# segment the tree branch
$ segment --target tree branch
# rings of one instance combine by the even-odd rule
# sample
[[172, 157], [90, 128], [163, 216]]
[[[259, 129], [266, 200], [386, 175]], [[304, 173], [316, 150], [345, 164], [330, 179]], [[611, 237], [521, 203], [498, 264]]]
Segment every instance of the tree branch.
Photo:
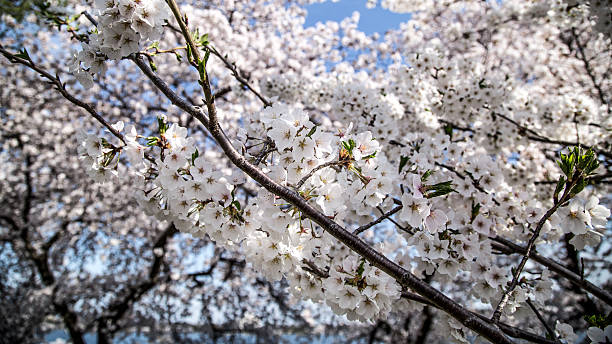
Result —
[[[528, 256], [557, 274], [565, 278], [575, 285], [576, 285], [607, 303], [608, 305], [612, 305], [612, 294], [598, 287], [570, 270], [566, 267], [550, 259], [544, 257], [534, 252], [530, 252]], [[506, 239], [497, 236], [489, 239], [493, 240], [492, 247], [503, 252], [509, 251], [513, 253], [526, 254], [526, 248], [513, 243]]]
[[597, 83], [596, 78], [587, 58], [585, 52], [575, 28], [573, 26], [571, 29], [572, 36], [577, 45], [579, 58], [583, 62], [586, 71], [593, 85], [597, 92], [599, 99], [601, 103], [607, 106], [608, 113], [611, 113], [611, 109], [608, 103], [605, 98], [604, 93], [599, 83]]
[[93, 106], [82, 101], [73, 96], [66, 90], [65, 85], [60, 79], [58, 75], [53, 76], [48, 72], [35, 64], [31, 59], [25, 59], [17, 56], [4, 49], [4, 48], [0, 43], [0, 53], [12, 63], [21, 64], [39, 73], [40, 75], [48, 80], [50, 84], [54, 85], [61, 95], [72, 103], [85, 110], [115, 136], [125, 144], [125, 140], [122, 134], [116, 130], [100, 115], [96, 111]]
[[551, 207], [539, 221], [528, 243], [524, 254], [515, 272], [510, 285], [504, 293], [493, 314], [492, 319], [496, 324], [499, 320], [503, 309], [507, 303], [511, 294], [518, 284], [520, 276], [524, 267], [530, 256], [532, 250], [544, 224], [556, 211], [560, 206], [571, 198], [570, 191], [574, 186], [576, 182], [575, 177], [573, 181], [567, 185], [564, 193], [560, 200]]
[[353, 231], [353, 234], [357, 235], [374, 226], [380, 223], [386, 219], [393, 215], [402, 209], [401, 205], [394, 208], [377, 219], [365, 225], [359, 227]]
[[307, 174], [299, 180], [295, 187], [297, 189], [301, 188], [306, 181], [315, 173], [320, 170], [324, 168], [334, 166], [339, 164], [339, 162], [335, 161], [330, 161], [317, 166], [314, 168]]
[[557, 337], [554, 332], [547, 323], [541, 314], [537, 309], [531, 300], [528, 298], [526, 301], [529, 306], [536, 315], [540, 322], [542, 323], [550, 337], [551, 339], [552, 337], [555, 341], [555, 342], [559, 343]]
[[[496, 325], [505, 333], [511, 337], [516, 338], [525, 339], [535, 343], [548, 344], [556, 344], [556, 342], [532, 333], [509, 325], [501, 322], [498, 322]], [[402, 292], [401, 297], [408, 300], [414, 301], [440, 309], [440, 308], [427, 299], [419, 295], [409, 292]], [[487, 318], [483, 315], [473, 312], [469, 311], [474, 316], [479, 318], [486, 322], [491, 322], [491, 320]]]
[[259, 93], [259, 92], [252, 88], [248, 81], [242, 77], [236, 68], [235, 63], [231, 63], [224, 57], [212, 46], [207, 46], [206, 49], [219, 58], [232, 73], [236, 80], [240, 82], [244, 86], [248, 88], [255, 96], [257, 96], [264, 105], [265, 107], [269, 107], [273, 104]]
[[[205, 80], [200, 80], [205, 94], [209, 123], [201, 122], [206, 126], [213, 137], [233, 164], [242, 170], [269, 191], [279, 196], [295, 206], [307, 217], [311, 219], [327, 231], [333, 236], [366, 259], [373, 265], [379, 268], [394, 278], [402, 285], [413, 289], [430, 300], [467, 327], [496, 343], [512, 343], [498, 328], [480, 318], [475, 316], [463, 307], [449, 298], [441, 292], [422, 281], [407, 270], [398, 265], [371, 247], [357, 236], [346, 230], [334, 221], [317, 210], [296, 192], [277, 183], [240, 155], [223, 134], [217, 118], [217, 112], [210, 87], [209, 78], [205, 74]], [[189, 33], [174, 0], [166, 0], [171, 4], [176, 19], [179, 23], [187, 41], [192, 41]]]

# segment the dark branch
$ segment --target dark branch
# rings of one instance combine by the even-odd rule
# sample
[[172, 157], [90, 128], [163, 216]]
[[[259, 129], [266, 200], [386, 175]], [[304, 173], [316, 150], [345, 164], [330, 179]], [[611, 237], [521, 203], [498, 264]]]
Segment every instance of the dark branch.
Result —
[[[598, 287], [583, 278], [566, 267], [550, 259], [544, 257], [532, 251], [529, 255], [533, 260], [545, 266], [552, 271], [561, 276], [567, 279], [572, 283], [589, 292], [609, 305], [612, 305], [612, 294], [609, 292]], [[498, 236], [490, 239], [493, 240], [492, 247], [503, 252], [514, 253], [525, 255], [527, 249]]]
[[78, 99], [69, 93], [60, 79], [58, 75], [54, 76], [47, 72], [47, 71], [36, 65], [31, 60], [22, 58], [15, 55], [4, 49], [4, 48], [0, 43], [0, 53], [6, 57], [11, 63], [21, 64], [37, 72], [46, 79], [59, 91], [61, 95], [72, 103], [85, 110], [115, 136], [125, 143], [123, 135], [116, 130], [100, 115], [97, 112], [92, 105], [86, 103]]
[[402, 209], [402, 206], [397, 206], [377, 219], [365, 225], [359, 227], [353, 231], [353, 234], [357, 235], [374, 226], [380, 223], [386, 219], [393, 215]]

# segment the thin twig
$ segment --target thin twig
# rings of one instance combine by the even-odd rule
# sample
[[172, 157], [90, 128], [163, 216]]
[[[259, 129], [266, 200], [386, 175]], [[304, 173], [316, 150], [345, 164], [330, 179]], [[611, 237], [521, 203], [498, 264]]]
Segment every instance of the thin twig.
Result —
[[585, 69], [591, 81], [597, 92], [599, 98], [602, 104], [606, 105], [608, 113], [612, 113], [612, 110], [609, 105], [605, 98], [604, 93], [599, 83], [597, 83], [596, 78], [590, 65], [585, 53], [584, 48], [581, 43], [574, 27], [571, 30], [572, 36], [577, 46], [580, 60], [584, 63]]
[[303, 268], [312, 273], [313, 273], [319, 277], [323, 278], [327, 278], [329, 277], [329, 273], [319, 268], [315, 263], [305, 258], [301, 261], [308, 267]]
[[539, 221], [527, 245], [526, 250], [514, 274], [513, 278], [509, 287], [503, 294], [502, 298], [496, 308], [492, 317], [492, 321], [496, 323], [499, 321], [502, 311], [508, 301], [511, 294], [518, 284], [522, 271], [530, 256], [532, 250], [544, 224], [556, 211], [559, 207], [571, 198], [571, 194], [570, 190], [575, 186], [578, 178], [575, 175], [571, 182], [566, 187], [561, 199], [552, 206]]
[[547, 323], [541, 314], [530, 299], [525, 300], [540, 321], [543, 325], [548, 333], [550, 337], [558, 343], [559, 342], [554, 332]]
[[353, 231], [353, 234], [357, 235], [378, 224], [396, 213], [402, 209], [401, 205], [394, 208], [377, 219], [369, 223], [359, 227]]
[[[546, 267], [557, 274], [565, 278], [573, 284], [590, 293], [610, 305], [612, 305], [612, 294], [600, 288], [588, 281], [583, 279], [581, 276], [575, 273], [568, 268], [551, 259], [542, 256], [532, 251], [529, 255], [531, 259]], [[506, 239], [497, 236], [495, 237], [491, 237], [493, 248], [507, 254], [517, 253], [525, 255], [527, 249]]]
[[207, 46], [206, 49], [219, 58], [232, 73], [236, 80], [240, 82], [244, 86], [248, 88], [252, 93], [258, 97], [265, 107], [269, 107], [273, 104], [264, 97], [257, 91], [253, 88], [247, 80], [241, 76], [235, 65], [235, 63], [231, 63], [220, 53], [215, 48], [211, 46]]
[[[513, 342], [507, 338], [501, 330], [490, 323], [479, 318], [432, 286], [424, 282], [407, 270], [395, 263], [331, 219], [318, 210], [295, 191], [276, 182], [252, 164], [233, 147], [230, 141], [223, 133], [217, 118], [217, 110], [213, 99], [208, 76], [204, 73], [204, 80], [200, 80], [205, 96], [206, 104], [208, 111], [208, 122], [202, 122], [207, 128], [231, 162], [269, 191], [292, 204], [301, 211], [304, 216], [309, 218], [349, 248], [362, 256], [369, 262], [397, 280], [402, 286], [413, 289], [439, 306], [465, 326], [473, 330], [493, 342], [510, 344]], [[174, 0], [167, 0], [174, 13], [175, 18], [179, 23], [182, 32], [188, 42], [193, 41]], [[195, 58], [199, 58], [198, 51], [194, 52]]]
[[339, 162], [335, 161], [331, 161], [322, 164], [314, 168], [307, 174], [299, 180], [297, 184], [295, 184], [295, 188], [298, 189], [302, 187], [304, 183], [318, 171], [324, 168], [334, 166], [339, 164]]
[[264, 143], [264, 146], [261, 151], [256, 158], [254, 163], [256, 167], [257, 166], [258, 166], [268, 154], [274, 151], [276, 151], [276, 148], [273, 142], [267, 139]]
[[[562, 140], [551, 139], [540, 134], [535, 131], [524, 126], [512, 119], [503, 114], [497, 112], [493, 112], [492, 115], [503, 119], [514, 125], [522, 131], [529, 134], [524, 137], [534, 141], [552, 144], [556, 144], [566, 146], [574, 146], [575, 142], [566, 141]], [[592, 146], [581, 144], [582, 147], [586, 149], [592, 149], [596, 154], [600, 154], [612, 159], [612, 153]]]
[[125, 140], [122, 134], [115, 129], [100, 115], [97, 112], [92, 105], [86, 103], [78, 99], [69, 93], [57, 74], [54, 76], [42, 68], [38, 66], [30, 59], [26, 59], [19, 57], [12, 53], [4, 49], [4, 48], [0, 43], [0, 53], [6, 57], [11, 63], [21, 64], [39, 73], [40, 75], [48, 80], [50, 84], [54, 85], [61, 95], [72, 103], [84, 109], [115, 136], [125, 144]]
[[93, 25], [97, 27], [98, 25], [97, 21], [93, 18], [93, 16], [86, 11], [82, 11], [81, 14], [85, 16]]

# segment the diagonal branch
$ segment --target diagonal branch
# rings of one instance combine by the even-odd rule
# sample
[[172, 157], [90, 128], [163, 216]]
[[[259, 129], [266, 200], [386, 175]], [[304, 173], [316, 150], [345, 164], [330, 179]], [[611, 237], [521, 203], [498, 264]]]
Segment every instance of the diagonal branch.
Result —
[[[307, 217], [311, 219], [337, 239], [362, 256], [372, 264], [396, 279], [401, 285], [411, 288], [430, 300], [467, 327], [496, 343], [512, 343], [503, 333], [500, 329], [474, 315], [469, 311], [414, 275], [374, 249], [362, 240], [313, 207], [295, 191], [277, 183], [248, 161], [245, 157], [238, 153], [223, 133], [217, 118], [217, 112], [211, 90], [208, 76], [204, 73], [204, 80], [200, 80], [204, 91], [208, 114], [208, 125], [202, 122], [234, 165], [242, 170], [269, 191], [279, 196], [295, 206]], [[171, 7], [185, 37], [188, 42], [193, 41], [174, 0], [167, 0]]]
[[400, 205], [385, 213], [382, 216], [375, 220], [365, 225], [359, 227], [353, 231], [353, 234], [357, 235], [374, 226], [380, 223], [386, 219], [393, 215], [402, 209], [402, 206]]
[[[514, 338], [524, 339], [534, 343], [549, 344], [556, 344], [556, 342], [532, 333], [513, 326], [511, 326], [505, 323], [499, 322], [496, 325], [505, 333], [510, 336]], [[402, 298], [409, 300], [414, 301], [440, 309], [440, 308], [427, 299], [417, 294], [409, 292], [404, 291], [401, 295]], [[491, 322], [491, 320], [480, 314], [475, 312], [470, 312], [475, 316], [487, 322]]]
[[499, 320], [503, 309], [509, 300], [510, 295], [517, 286], [519, 282], [521, 273], [525, 266], [535, 245], [535, 243], [540, 234], [542, 228], [545, 223], [557, 210], [560, 206], [572, 198], [571, 191], [577, 182], [577, 178], [573, 177], [571, 182], [568, 183], [562, 196], [559, 200], [555, 199], [555, 203], [542, 217], [539, 221], [532, 235], [529, 240], [524, 254], [515, 272], [510, 285], [503, 295], [494, 312], [492, 319], [496, 324]]
[[70, 94], [67, 90], [57, 74], [54, 76], [42, 68], [38, 66], [30, 59], [22, 58], [8, 51], [0, 44], [0, 53], [12, 63], [21, 64], [39, 73], [43, 77], [48, 80], [50, 84], [54, 85], [61, 95], [72, 103], [85, 110], [115, 136], [125, 144], [125, 140], [122, 134], [115, 129], [100, 115], [96, 111], [93, 106], [84, 102]]
[[594, 73], [586, 56], [583, 45], [581, 43], [578, 35], [575, 28], [571, 29], [572, 36], [577, 45], [579, 58], [584, 64], [586, 72], [590, 79], [593, 85], [597, 92], [599, 99], [601, 103], [607, 106], [608, 113], [611, 113], [612, 111], [609, 104], [606, 100], [604, 95], [604, 91], [602, 90], [601, 86], [597, 81]]
[[245, 87], [246, 87], [263, 103], [265, 107], [269, 107], [273, 104], [264, 97], [249, 84], [248, 80], [242, 77], [236, 67], [235, 63], [231, 63], [223, 56], [212, 46], [207, 46], [206, 49], [219, 58], [232, 73], [236, 80], [241, 83]]
[[[612, 305], [612, 294], [609, 292], [600, 288], [583, 278], [566, 267], [548, 258], [542, 256], [534, 252], [530, 252], [529, 257], [559, 275], [565, 278], [575, 285], [590, 293], [610, 305]], [[489, 239], [493, 240], [492, 247], [505, 253], [517, 253], [525, 255], [527, 249], [506, 239], [497, 236]]]
[[552, 329], [547, 323], [541, 314], [530, 299], [525, 300], [529, 306], [536, 315], [539, 320], [543, 325], [545, 328], [549, 336], [555, 340], [558, 343], [557, 337]]

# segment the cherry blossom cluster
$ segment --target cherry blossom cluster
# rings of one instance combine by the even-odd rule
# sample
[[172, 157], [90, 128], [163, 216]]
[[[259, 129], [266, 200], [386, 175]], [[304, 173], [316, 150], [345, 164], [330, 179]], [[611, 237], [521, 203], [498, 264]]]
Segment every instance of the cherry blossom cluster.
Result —
[[547, 15], [556, 17], [559, 22], [563, 23], [567, 26], [571, 26], [577, 17], [582, 17], [594, 21], [593, 29], [609, 37], [612, 35], [612, 10], [609, 3], [604, 0], [564, 0], [562, 1], [553, 1], [548, 4], [544, 1], [540, 6], [548, 9]]
[[71, 71], [85, 88], [90, 88], [93, 84], [92, 75], [104, 73], [106, 69], [105, 60], [110, 59], [117, 60], [139, 51], [146, 42], [158, 40], [161, 36], [163, 29], [162, 25], [168, 20], [170, 14], [166, 4], [163, 0], [150, 0], [146, 1], [136, 0], [95, 0], [95, 12], [97, 16], [97, 31], [93, 34], [89, 34], [87, 42], [83, 42], [81, 46], [82, 50], [76, 55], [71, 64]]
[[[433, 0], [382, 0], [380, 5], [384, 8], [393, 12], [402, 13], [408, 13], [422, 10], [432, 5]], [[366, 4], [370, 9], [376, 6], [379, 0], [367, 0]], [[450, 3], [450, 0], [445, 2]]]
[[[200, 155], [192, 138], [187, 137], [187, 129], [174, 124], [168, 127], [160, 121], [160, 136], [138, 136], [133, 126], [128, 127], [125, 136], [126, 145], [117, 147], [92, 135], [83, 136], [80, 153], [91, 167], [91, 175], [99, 181], [104, 181], [117, 174], [116, 170], [121, 154], [127, 155], [130, 167], [141, 180], [137, 200], [151, 215], [172, 220], [178, 229], [196, 236], [207, 235], [218, 244], [230, 249], [237, 249], [241, 244], [246, 258], [256, 270], [273, 281], [286, 277], [291, 282], [290, 288], [303, 297], [327, 302], [336, 313], [365, 321], [383, 317], [391, 311], [393, 302], [399, 298], [399, 285], [393, 279], [354, 255], [349, 253], [328, 255], [332, 239], [292, 207], [265, 190], [259, 190], [256, 197], [246, 202], [237, 196], [245, 181], [241, 173], [227, 169], [215, 170], [214, 154], [208, 151]], [[333, 162], [327, 170], [316, 171], [299, 189], [305, 198], [310, 199], [326, 214], [340, 219], [347, 214], [348, 209], [342, 197], [342, 185], [357, 194], [351, 208], [375, 207], [381, 203], [391, 189], [391, 180], [378, 173], [373, 163], [379, 145], [368, 132], [356, 135], [345, 133], [337, 135], [319, 130], [302, 110], [279, 104], [263, 110], [259, 116], [264, 130], [275, 143], [276, 149], [284, 151], [273, 161], [278, 165], [270, 166], [270, 175], [286, 185], [296, 185], [305, 174], [321, 164]], [[301, 268], [305, 261], [329, 272], [317, 273]], [[116, 124], [114, 128], [122, 132], [123, 124]], [[145, 140], [147, 144], [142, 146], [139, 141]]]
[[[603, 344], [612, 342], [612, 325], [609, 325], [604, 328], [596, 327], [595, 326], [587, 328], [587, 336], [591, 343], [596, 344]], [[564, 340], [569, 344], [580, 343], [579, 336], [575, 333], [571, 325], [566, 323], [557, 322], [555, 329], [560, 338]]]
[[[540, 226], [538, 243], [557, 243], [567, 232], [572, 234], [571, 244], [578, 250], [599, 244], [611, 211], [599, 203], [602, 195], [589, 189], [575, 197], [540, 225], [540, 220], [553, 204], [550, 193], [540, 192], [535, 181], [554, 182], [561, 176], [554, 161], [531, 140], [573, 140], [595, 147], [603, 147], [612, 135], [605, 128], [610, 119], [604, 106], [585, 93], [552, 92], [539, 80], [545, 72], [537, 70], [526, 76], [514, 76], [512, 68], [522, 69], [518, 56], [509, 65], [488, 65], [474, 58], [480, 51], [468, 42], [451, 51], [437, 38], [415, 52], [409, 44], [401, 45], [386, 71], [358, 72], [346, 62], [336, 65], [331, 72], [308, 76], [296, 73], [271, 74], [259, 84], [266, 96], [272, 96], [273, 104], [254, 116], [226, 119], [238, 133], [237, 148], [276, 182], [292, 189], [327, 216], [343, 226], [362, 226], [400, 206], [392, 218], [398, 230], [386, 236], [367, 231], [365, 236], [419, 278], [435, 274], [438, 281], [460, 280], [473, 286], [469, 294], [482, 305], [495, 306], [512, 276], [509, 269], [499, 266], [490, 241], [498, 236], [522, 243], [528, 242], [536, 226]], [[115, 146], [94, 136], [82, 136], [81, 153], [92, 168], [92, 176], [103, 181], [118, 173], [121, 153], [127, 155], [130, 167], [140, 174], [138, 201], [155, 216], [172, 220], [180, 230], [198, 236], [208, 235], [220, 245], [242, 250], [253, 268], [271, 280], [287, 279], [294, 295], [327, 303], [338, 314], [364, 321], [386, 316], [401, 293], [397, 283], [356, 255], [337, 248], [331, 237], [303, 216], [298, 209], [246, 180], [240, 172], [225, 168], [227, 162], [209, 150], [198, 149], [183, 127], [160, 124], [159, 136], [138, 136], [133, 128], [127, 129], [125, 146]], [[519, 21], [552, 19], [561, 27], [574, 23], [567, 15], [540, 1], [527, 4], [493, 5], [483, 22], [500, 27], [500, 17]], [[527, 299], [541, 305], [552, 297], [554, 283], [545, 269], [522, 278], [503, 310], [507, 316], [525, 314]], [[382, 6], [399, 12], [425, 10], [433, 1], [382, 1]], [[480, 4], [469, 2], [443, 2], [452, 15], [463, 11], [476, 14]], [[449, 27], [446, 33], [451, 40], [463, 38], [463, 27]], [[342, 40], [357, 45], [368, 40], [355, 32]], [[462, 327], [449, 325], [457, 338], [464, 338]], [[584, 6], [578, 6], [575, 14], [585, 17]], [[399, 35], [388, 38], [403, 43], [407, 38]], [[223, 22], [222, 12], [214, 12], [214, 19]], [[349, 21], [342, 28], [348, 32], [355, 23]], [[426, 35], [428, 28], [424, 24], [419, 35]]]
[[[287, 101], [307, 103], [326, 110], [321, 122], [332, 120], [331, 126], [353, 120], [355, 130], [381, 130], [387, 144], [381, 147], [372, 162], [391, 179], [385, 189], [387, 196], [395, 194], [403, 207], [396, 219], [411, 229], [410, 234], [405, 234], [408, 247], [416, 248], [416, 252], [406, 249], [400, 250], [398, 258], [407, 266], [413, 264], [415, 274], [422, 276], [438, 271], [439, 275], [455, 279], [459, 271], [468, 272], [473, 285], [472, 294], [482, 302], [494, 305], [509, 277], [507, 269], [496, 266], [487, 238], [501, 235], [527, 242], [533, 228], [544, 214], [551, 201], [531, 197], [530, 193], [516, 187], [512, 169], [517, 163], [507, 159], [492, 159], [490, 153], [500, 153], [494, 140], [486, 151], [466, 133], [459, 131], [445, 131], [445, 124], [438, 119], [456, 120], [466, 115], [466, 121], [477, 123], [470, 131], [478, 131], [478, 116], [484, 116], [483, 110], [493, 107], [513, 117], [505, 108], [504, 100], [513, 102], [506, 80], [484, 79], [475, 65], [470, 63], [461, 66], [444, 61], [433, 51], [425, 51], [412, 57], [410, 68], [400, 68], [396, 81], [377, 92], [377, 86], [366, 88], [357, 76], [352, 78], [343, 73], [327, 78], [300, 79], [290, 75], [267, 80], [263, 85], [268, 93]], [[557, 242], [565, 232], [576, 234], [571, 242], [577, 249], [597, 245], [610, 210], [600, 204], [596, 195], [587, 200], [578, 197], [546, 222], [542, 230], [542, 237], [549, 242]], [[527, 298], [541, 303], [550, 298], [552, 283], [544, 271], [541, 276], [528, 281], [514, 291], [505, 312], [511, 314], [521, 307], [525, 310]], [[440, 187], [446, 183], [457, 191], [443, 197], [426, 197], [434, 185]], [[364, 204], [354, 210], [354, 219], [373, 213], [382, 197], [371, 204]], [[325, 174], [325, 180], [333, 179], [334, 170], [325, 169], [314, 174]], [[381, 127], [379, 123], [395, 123], [392, 127]], [[348, 184], [336, 190], [352, 190]], [[466, 106], [478, 112], [465, 113]], [[398, 181], [403, 187], [403, 194], [398, 187]], [[471, 73], [477, 74], [471, 78], [465, 78]], [[417, 134], [420, 130], [432, 134]], [[280, 148], [290, 147], [284, 142]], [[582, 107], [584, 113], [593, 113]], [[372, 181], [381, 179], [377, 174]], [[414, 120], [405, 120], [408, 115]], [[401, 157], [392, 160], [389, 156]]]
[[[610, 4], [604, 0], [567, 0], [547, 1], [541, 0], [511, 4], [520, 16], [547, 16], [551, 17], [556, 16], [560, 22], [565, 22], [568, 26], [578, 17], [591, 17], [595, 22], [594, 29], [608, 36], [612, 35], [612, 24]], [[409, 13], [417, 11], [422, 11], [435, 6], [443, 6], [461, 8], [469, 5], [469, 3], [474, 1], [460, 1], [446, 0], [442, 1], [426, 0], [382, 0], [380, 5], [384, 8], [396, 13]], [[373, 8], [378, 4], [379, 0], [367, 0], [366, 4], [369, 8]], [[492, 7], [497, 4], [491, 4]]]

